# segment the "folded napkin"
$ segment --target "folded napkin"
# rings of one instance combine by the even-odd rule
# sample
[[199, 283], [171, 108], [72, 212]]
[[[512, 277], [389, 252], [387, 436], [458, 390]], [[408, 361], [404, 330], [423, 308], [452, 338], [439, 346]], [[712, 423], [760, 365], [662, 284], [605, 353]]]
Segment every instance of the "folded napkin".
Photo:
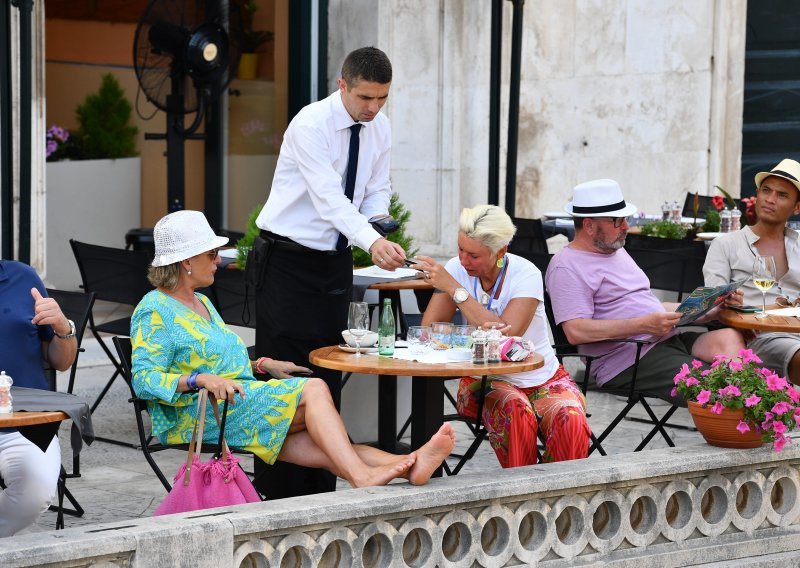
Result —
[[409, 349], [397, 349], [392, 356], [392, 358], [409, 361], [416, 361], [422, 363], [446, 363], [451, 361], [448, 358], [446, 350], [432, 350], [420, 355], [412, 354]]
[[768, 315], [782, 316], [791, 317], [800, 317], [800, 307], [786, 307], [784, 308], [766, 310]]

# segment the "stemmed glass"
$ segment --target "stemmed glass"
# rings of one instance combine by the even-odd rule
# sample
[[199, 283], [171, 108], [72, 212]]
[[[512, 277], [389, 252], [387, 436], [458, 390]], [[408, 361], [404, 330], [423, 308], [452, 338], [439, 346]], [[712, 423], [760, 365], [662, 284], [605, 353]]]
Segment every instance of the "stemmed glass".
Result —
[[356, 357], [361, 357], [360, 346], [361, 341], [368, 331], [370, 326], [368, 304], [365, 302], [351, 302], [349, 306], [348, 321], [348, 329], [355, 341], [356, 345]]
[[752, 278], [754, 284], [762, 293], [762, 311], [755, 316], [758, 318], [764, 318], [767, 316], [766, 311], [766, 292], [775, 285], [777, 278], [777, 274], [774, 256], [762, 256], [758, 255], [755, 260]]

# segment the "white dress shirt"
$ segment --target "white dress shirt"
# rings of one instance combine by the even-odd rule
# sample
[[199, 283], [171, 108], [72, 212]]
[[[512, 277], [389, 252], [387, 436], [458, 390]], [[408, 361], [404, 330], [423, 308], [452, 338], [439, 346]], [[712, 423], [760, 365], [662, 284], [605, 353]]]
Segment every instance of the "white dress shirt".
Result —
[[369, 225], [368, 218], [387, 213], [391, 194], [389, 176], [391, 137], [390, 122], [384, 114], [378, 113], [372, 121], [362, 123], [357, 173], [352, 204], [343, 191], [348, 163], [350, 128], [355, 123], [343, 105], [340, 92], [336, 91], [327, 98], [304, 107], [291, 122], [284, 136], [269, 197], [256, 222], [258, 227], [289, 238], [302, 245], [318, 250], [335, 250], [340, 231], [353, 243], [366, 251], [381, 236]]

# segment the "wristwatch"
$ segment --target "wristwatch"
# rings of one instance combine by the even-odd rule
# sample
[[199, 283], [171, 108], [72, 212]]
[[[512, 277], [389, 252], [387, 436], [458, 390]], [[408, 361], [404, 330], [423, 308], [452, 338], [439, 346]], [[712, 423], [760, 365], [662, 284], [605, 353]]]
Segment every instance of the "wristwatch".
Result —
[[64, 335], [61, 335], [54, 331], [54, 333], [58, 338], [63, 339], [70, 339], [76, 337], [76, 329], [75, 325], [73, 321], [68, 319], [67, 321], [70, 329], [68, 333]]
[[460, 304], [467, 300], [470, 296], [469, 292], [463, 287], [458, 287], [454, 292], [452, 298], [456, 304]]

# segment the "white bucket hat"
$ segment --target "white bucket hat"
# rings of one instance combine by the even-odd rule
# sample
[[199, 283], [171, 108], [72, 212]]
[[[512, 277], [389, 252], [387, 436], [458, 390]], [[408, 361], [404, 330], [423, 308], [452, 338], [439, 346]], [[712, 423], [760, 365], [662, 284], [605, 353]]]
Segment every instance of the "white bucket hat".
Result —
[[202, 212], [187, 210], [182, 210], [167, 215], [160, 219], [154, 229], [155, 256], [151, 266], [157, 267], [169, 265], [228, 244], [229, 238], [216, 235]]
[[800, 163], [791, 159], [784, 159], [769, 172], [759, 172], [755, 177], [756, 189], [760, 188], [761, 183], [768, 177], [775, 176], [783, 178], [791, 182], [798, 190], [800, 193]]
[[564, 207], [565, 211], [574, 217], [626, 217], [633, 214], [638, 210], [635, 205], [625, 203], [620, 186], [616, 181], [608, 179], [598, 179], [579, 184], [573, 188], [573, 200]]

